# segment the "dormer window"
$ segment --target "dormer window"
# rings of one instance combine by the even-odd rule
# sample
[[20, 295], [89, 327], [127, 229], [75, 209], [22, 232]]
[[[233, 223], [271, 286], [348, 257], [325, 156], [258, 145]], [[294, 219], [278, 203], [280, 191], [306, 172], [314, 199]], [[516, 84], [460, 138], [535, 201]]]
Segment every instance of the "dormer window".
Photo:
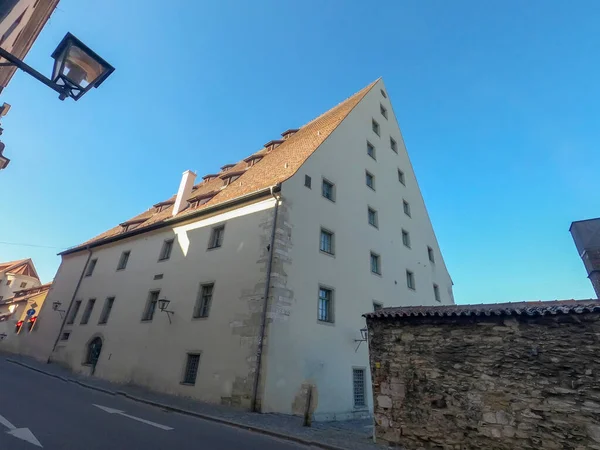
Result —
[[236, 165], [237, 164], [227, 164], [221, 167], [221, 171], [226, 172], [228, 171]]
[[134, 219], [124, 222], [119, 225], [121, 226], [123, 232], [131, 231], [139, 227], [142, 223], [146, 221], [145, 217], [144, 219]]
[[289, 129], [285, 131], [280, 135], [283, 137], [284, 141], [288, 139], [292, 136], [297, 132], [300, 131], [297, 129]]
[[257, 163], [262, 159], [262, 156], [260, 155], [253, 155], [243, 160], [247, 163], [247, 167], [251, 167]]
[[263, 145], [267, 151], [268, 152], [272, 151], [284, 142], [283, 140], [272, 140]]
[[218, 191], [212, 191], [196, 195], [188, 200], [189, 203], [191, 208], [195, 208], [208, 202], [219, 192]]
[[202, 178], [204, 182], [208, 182], [218, 177], [218, 174], [209, 174], [202, 177]]
[[158, 204], [153, 205], [154, 208], [156, 213], [159, 213], [165, 210], [170, 206], [174, 204], [174, 201], [172, 200], [167, 200], [167, 201], [156, 203]]
[[219, 176], [222, 180], [223, 178], [223, 186], [227, 186], [238, 179], [245, 171], [246, 170], [240, 170], [236, 171], [229, 171]]

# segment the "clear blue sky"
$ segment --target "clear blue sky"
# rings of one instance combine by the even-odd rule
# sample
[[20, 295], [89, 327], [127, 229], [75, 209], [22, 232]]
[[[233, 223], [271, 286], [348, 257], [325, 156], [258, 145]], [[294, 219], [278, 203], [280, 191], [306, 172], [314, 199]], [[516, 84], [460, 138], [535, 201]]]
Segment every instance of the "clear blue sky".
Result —
[[[62, 248], [78, 244], [174, 194], [184, 169], [206, 173], [246, 156], [286, 129], [301, 125], [383, 75], [396, 113], [460, 303], [592, 297], [593, 292], [567, 229], [573, 220], [600, 216], [598, 177], [600, 165], [600, 65], [598, 61], [600, 10], [599, 1], [378, 1], [173, 1], [63, 0], [26, 60], [47, 75], [51, 69], [50, 54], [67, 30], [72, 32], [116, 67], [115, 73], [99, 88], [78, 101], [60, 102], [53, 91], [20, 72], [0, 98], [14, 106], [3, 122], [5, 143], [12, 165], [0, 174], [0, 240]], [[44, 282], [52, 279], [59, 265], [58, 249], [0, 244], [0, 261], [32, 257]]]

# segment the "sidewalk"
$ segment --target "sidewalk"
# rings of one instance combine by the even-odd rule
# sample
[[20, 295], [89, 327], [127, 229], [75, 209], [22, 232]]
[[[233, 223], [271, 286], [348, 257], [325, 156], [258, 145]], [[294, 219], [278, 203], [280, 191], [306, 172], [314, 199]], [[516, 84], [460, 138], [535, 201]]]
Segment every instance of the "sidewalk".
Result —
[[385, 448], [372, 443], [372, 423], [371, 419], [333, 422], [314, 422], [311, 428], [302, 426], [302, 418], [277, 414], [260, 414], [237, 410], [226, 406], [199, 402], [191, 399], [153, 392], [136, 386], [118, 384], [92, 377], [81, 376], [54, 364], [44, 364], [25, 356], [0, 353], [8, 361], [65, 381], [75, 383], [83, 387], [100, 391], [110, 395], [122, 395], [130, 399], [184, 414], [191, 415], [204, 419], [223, 423], [297, 442], [304, 444], [331, 450], [381, 450]]

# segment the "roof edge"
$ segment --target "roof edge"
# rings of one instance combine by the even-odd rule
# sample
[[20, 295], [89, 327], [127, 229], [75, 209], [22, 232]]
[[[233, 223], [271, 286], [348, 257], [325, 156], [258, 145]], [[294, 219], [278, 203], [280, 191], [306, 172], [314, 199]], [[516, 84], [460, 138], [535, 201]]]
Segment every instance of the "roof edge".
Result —
[[175, 216], [174, 218], [141, 228], [137, 228], [129, 232], [120, 234], [88, 244], [83, 244], [56, 254], [62, 256], [76, 253], [83, 250], [87, 250], [135, 236], [148, 232], [167, 227], [171, 225], [197, 218], [239, 204], [268, 195], [272, 192], [279, 192], [281, 188], [281, 183], [277, 185], [262, 189], [240, 197], [198, 210], [197, 212], [181, 216]]

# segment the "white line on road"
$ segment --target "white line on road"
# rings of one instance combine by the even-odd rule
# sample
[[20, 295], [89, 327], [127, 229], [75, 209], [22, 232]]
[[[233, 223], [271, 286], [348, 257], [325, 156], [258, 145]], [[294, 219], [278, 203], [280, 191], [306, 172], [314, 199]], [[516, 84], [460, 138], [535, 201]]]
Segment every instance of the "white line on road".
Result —
[[92, 405], [110, 414], [117, 414], [146, 424], [166, 431], [173, 430], [173, 428], [153, 422], [137, 417], [127, 414], [123, 411], [95, 404]]
[[0, 414], [0, 424], [9, 429], [6, 433], [30, 443], [39, 447], [43, 447], [31, 431], [27, 428], [16, 428], [12, 423], [2, 416]]

